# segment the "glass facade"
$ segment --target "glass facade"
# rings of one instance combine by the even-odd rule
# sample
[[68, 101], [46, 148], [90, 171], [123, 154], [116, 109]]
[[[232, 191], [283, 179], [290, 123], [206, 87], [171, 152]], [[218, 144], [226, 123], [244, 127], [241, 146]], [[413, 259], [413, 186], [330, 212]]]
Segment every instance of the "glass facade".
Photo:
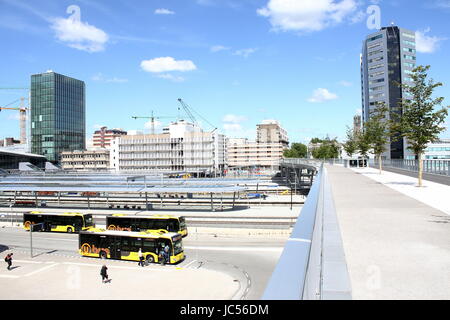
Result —
[[52, 72], [47, 72], [41, 74], [31, 75], [31, 153], [44, 155], [49, 161], [56, 162], [60, 162], [60, 153], [64, 151], [85, 150], [85, 82]]

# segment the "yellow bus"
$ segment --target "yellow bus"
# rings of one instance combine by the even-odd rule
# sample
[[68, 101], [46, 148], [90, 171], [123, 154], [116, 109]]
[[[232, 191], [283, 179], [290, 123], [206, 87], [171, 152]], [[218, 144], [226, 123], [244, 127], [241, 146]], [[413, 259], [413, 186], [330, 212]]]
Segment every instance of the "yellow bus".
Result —
[[185, 218], [181, 216], [161, 215], [139, 216], [135, 216], [119, 214], [114, 214], [106, 217], [106, 229], [110, 230], [125, 231], [137, 231], [135, 232], [150, 230], [154, 230], [164, 232], [173, 232], [181, 234], [183, 237], [187, 236], [188, 232], [186, 225]]
[[79, 233], [79, 253], [83, 256], [107, 259], [113, 259], [139, 261], [138, 252], [140, 248], [144, 258], [149, 263], [156, 262], [160, 262], [160, 254], [167, 245], [169, 249], [169, 260], [167, 263], [175, 264], [183, 260], [185, 256], [182, 243], [182, 236], [177, 233], [161, 233], [154, 231], [139, 232], [117, 231], [98, 229], [94, 229], [89, 231], [83, 231]]
[[32, 211], [28, 213], [24, 213], [23, 218], [23, 226], [25, 230], [30, 230], [30, 225], [35, 224], [42, 223], [41, 231], [54, 232], [64, 232], [71, 233], [78, 232], [89, 229], [95, 227], [93, 221], [92, 214], [87, 214], [74, 212], [56, 213], [44, 213], [37, 211]]

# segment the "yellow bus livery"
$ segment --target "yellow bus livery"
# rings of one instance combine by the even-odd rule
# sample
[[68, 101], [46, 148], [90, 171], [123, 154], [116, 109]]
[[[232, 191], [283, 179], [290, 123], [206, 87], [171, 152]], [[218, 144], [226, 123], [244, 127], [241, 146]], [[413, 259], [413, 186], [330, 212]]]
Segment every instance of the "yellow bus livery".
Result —
[[95, 227], [93, 221], [92, 214], [87, 214], [75, 212], [55, 213], [44, 213], [37, 211], [32, 211], [28, 213], [24, 213], [23, 218], [23, 226], [25, 230], [30, 230], [31, 224], [42, 224], [41, 231], [54, 232], [64, 232], [71, 233], [78, 232], [89, 229]]
[[164, 232], [173, 232], [181, 234], [185, 238], [188, 233], [184, 216], [160, 215], [135, 216], [119, 214], [114, 214], [106, 217], [106, 229], [120, 231], [135, 231], [135, 232], [152, 230]]
[[169, 248], [169, 259], [168, 263], [175, 264], [185, 259], [182, 241], [182, 236], [177, 233], [162, 233], [154, 231], [139, 232], [135, 232], [98, 229], [93, 229], [88, 231], [83, 231], [79, 233], [79, 253], [83, 256], [107, 259], [113, 259], [139, 261], [138, 252], [140, 248], [144, 258], [149, 263], [156, 262], [160, 262], [159, 255], [167, 245]]

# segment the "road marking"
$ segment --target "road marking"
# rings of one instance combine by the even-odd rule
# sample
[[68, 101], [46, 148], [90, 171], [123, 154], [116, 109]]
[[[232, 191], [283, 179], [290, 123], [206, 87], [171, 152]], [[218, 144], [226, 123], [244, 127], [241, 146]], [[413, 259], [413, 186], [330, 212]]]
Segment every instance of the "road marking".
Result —
[[188, 264], [184, 266], [184, 268], [188, 268], [189, 266], [195, 262], [197, 262], [197, 260], [194, 260], [192, 261]]
[[30, 276], [43, 271], [54, 267], [55, 266], [59, 265], [59, 263], [56, 263], [49, 265], [32, 272], [25, 275], [24, 275], [25, 277]]
[[264, 248], [258, 247], [225, 247], [205, 246], [196, 246], [198, 247], [190, 246], [184, 246], [184, 249], [196, 250], [200, 250], [229, 251], [251, 251], [255, 252], [260, 251], [269, 251], [278, 252], [283, 250], [285, 248], [281, 247], [268, 247]]

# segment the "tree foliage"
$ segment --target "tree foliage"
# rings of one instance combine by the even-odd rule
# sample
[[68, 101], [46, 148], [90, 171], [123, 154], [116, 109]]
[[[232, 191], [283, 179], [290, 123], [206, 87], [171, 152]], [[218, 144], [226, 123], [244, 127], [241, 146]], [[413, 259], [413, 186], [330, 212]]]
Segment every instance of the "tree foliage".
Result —
[[331, 139], [328, 137], [324, 139], [314, 138], [311, 141], [311, 143], [316, 143], [321, 145], [317, 147], [312, 150], [312, 156], [317, 159], [329, 159], [338, 158], [340, 153], [340, 147], [338, 141], [337, 143], [337, 138]]
[[[448, 106], [441, 107], [444, 97], [433, 98], [433, 93], [436, 88], [442, 86], [442, 83], [436, 82], [432, 79], [427, 79], [430, 66], [418, 66], [412, 70], [411, 79], [412, 77], [412, 85], [404, 84], [398, 84], [404, 91], [404, 97], [399, 104], [402, 109], [402, 115], [396, 117], [395, 125], [393, 125], [393, 130], [401, 136], [406, 138], [408, 145], [408, 149], [412, 150], [419, 162], [419, 186], [422, 186], [422, 164], [421, 157], [429, 143], [437, 141], [441, 132], [446, 129], [443, 125], [448, 114]], [[440, 110], [434, 110], [441, 105]]]
[[349, 157], [350, 157], [357, 152], [357, 149], [356, 132], [354, 132], [351, 128], [347, 126], [346, 136], [346, 140], [344, 144], [343, 143], [343, 148]]
[[283, 155], [286, 158], [306, 158], [307, 156], [307, 146], [301, 143], [292, 143], [291, 148], [289, 149], [284, 150]]

